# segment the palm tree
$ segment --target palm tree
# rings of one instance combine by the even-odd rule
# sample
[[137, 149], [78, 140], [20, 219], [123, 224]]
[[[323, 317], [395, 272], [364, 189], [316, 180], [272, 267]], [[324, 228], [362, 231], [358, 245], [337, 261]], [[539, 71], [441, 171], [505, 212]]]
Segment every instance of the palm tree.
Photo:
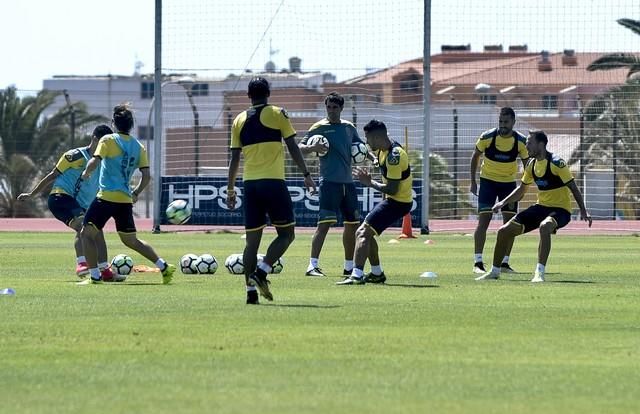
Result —
[[[453, 175], [449, 170], [448, 164], [445, 158], [438, 154], [430, 153], [429, 158], [429, 191], [430, 199], [429, 210], [432, 217], [450, 218], [457, 211], [456, 220], [460, 215], [464, 216], [466, 212], [471, 206], [465, 192], [461, 192], [454, 185], [455, 180]], [[410, 150], [409, 155], [412, 172], [415, 177], [422, 177], [422, 167], [423, 151], [419, 150]]]
[[[597, 59], [587, 67], [587, 71], [608, 70], [622, 68], [628, 68], [629, 70], [627, 77], [630, 78], [636, 73], [640, 71], [640, 58], [632, 54], [620, 53], [616, 53], [603, 56]], [[640, 21], [625, 18], [616, 20], [619, 24], [631, 30], [636, 34], [640, 34]]]
[[[622, 53], [613, 53], [598, 58], [586, 68], [591, 71], [628, 68], [627, 79], [624, 84], [613, 88], [598, 95], [588, 102], [583, 112], [585, 124], [584, 134], [580, 147], [575, 150], [568, 163], [575, 163], [581, 160], [585, 166], [613, 168], [615, 196], [617, 200], [630, 202], [633, 206], [636, 218], [640, 215], [640, 163], [638, 156], [640, 149], [640, 78], [637, 74], [640, 70], [640, 58], [634, 55]], [[624, 18], [616, 21], [621, 25], [640, 35], [640, 21]]]
[[[28, 190], [38, 178], [50, 170], [59, 156], [69, 145], [70, 130], [68, 125], [69, 111], [66, 107], [46, 119], [43, 115], [45, 110], [54, 103], [55, 99], [61, 92], [42, 90], [35, 96], [19, 97], [15, 88], [11, 87], [0, 92], [0, 215], [9, 217], [41, 215], [44, 210], [37, 199], [28, 206], [13, 201], [18, 194]], [[93, 123], [102, 122], [107, 119], [100, 115], [89, 115], [83, 103], [75, 103], [76, 125], [80, 128]]]

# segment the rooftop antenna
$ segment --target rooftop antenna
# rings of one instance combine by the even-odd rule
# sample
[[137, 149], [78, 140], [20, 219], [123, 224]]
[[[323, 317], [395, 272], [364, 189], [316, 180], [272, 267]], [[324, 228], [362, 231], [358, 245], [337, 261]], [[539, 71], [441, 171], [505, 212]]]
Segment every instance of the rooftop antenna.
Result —
[[279, 50], [277, 49], [273, 49], [272, 44], [272, 38], [270, 38], [269, 45], [269, 61], [273, 61], [273, 56], [279, 52]]
[[134, 76], [140, 76], [142, 67], [144, 66], [144, 63], [138, 58], [137, 53], [135, 57], [134, 70]]

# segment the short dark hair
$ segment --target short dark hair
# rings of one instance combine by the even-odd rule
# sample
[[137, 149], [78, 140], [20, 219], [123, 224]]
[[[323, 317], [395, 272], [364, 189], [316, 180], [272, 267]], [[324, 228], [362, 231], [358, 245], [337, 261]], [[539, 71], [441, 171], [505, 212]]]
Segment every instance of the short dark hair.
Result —
[[371, 119], [363, 128], [365, 132], [366, 133], [373, 132], [378, 130], [383, 131], [386, 133], [387, 131], [386, 125], [382, 121], [375, 119]]
[[500, 111], [500, 115], [502, 116], [503, 115], [509, 116], [513, 119], [515, 119], [515, 111], [510, 107], [502, 107]]
[[329, 93], [326, 97], [324, 101], [325, 106], [329, 103], [334, 103], [338, 105], [342, 108], [344, 107], [344, 99], [341, 95], [334, 91], [334, 92]]
[[103, 124], [96, 126], [93, 131], [92, 135], [99, 139], [103, 137], [104, 135], [111, 134], [113, 133], [112, 129], [107, 125], [106, 124]]
[[113, 114], [113, 121], [118, 131], [128, 134], [133, 127], [134, 123], [133, 112], [132, 114], [131, 105], [129, 102], [125, 102], [118, 105], [114, 107]]
[[270, 87], [269, 83], [265, 78], [261, 77], [255, 77], [251, 79], [248, 85], [248, 94], [250, 98], [255, 99], [262, 99], [266, 98], [270, 96]]
[[544, 143], [545, 147], [548, 143], [548, 138], [544, 131], [540, 130], [529, 130], [529, 135], [533, 137], [536, 141], [540, 143], [540, 142]]

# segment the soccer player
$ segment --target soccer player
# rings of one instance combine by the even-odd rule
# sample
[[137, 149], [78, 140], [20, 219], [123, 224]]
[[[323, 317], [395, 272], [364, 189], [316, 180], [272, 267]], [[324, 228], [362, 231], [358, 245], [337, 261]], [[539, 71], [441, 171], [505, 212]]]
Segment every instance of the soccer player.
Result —
[[[134, 124], [133, 114], [128, 103], [118, 105], [114, 108], [112, 122], [117, 132], [102, 137], [91, 159], [87, 164], [81, 176], [83, 180], [88, 180], [99, 166], [99, 192], [85, 214], [82, 231], [81, 230], [85, 253], [90, 270], [91, 282], [100, 283], [102, 279], [96, 263], [96, 242], [99, 234], [108, 220], [113, 216], [120, 239], [124, 244], [152, 262], [161, 270], [163, 284], [171, 283], [175, 267], [159, 257], [151, 246], [144, 241], [137, 238], [132, 209], [139, 195], [150, 182], [149, 164], [145, 148], [130, 132]], [[135, 169], [139, 169], [143, 176], [137, 186], [131, 191], [130, 181]]]
[[[483, 251], [486, 238], [486, 233], [493, 215], [492, 207], [496, 201], [504, 198], [516, 188], [517, 158], [520, 157], [524, 166], [528, 155], [525, 145], [526, 137], [513, 129], [516, 121], [514, 109], [504, 106], [499, 113], [498, 128], [494, 128], [485, 132], [478, 138], [475, 149], [470, 161], [470, 192], [478, 197], [478, 223], [474, 233], [474, 273], [484, 273], [486, 270], [483, 263]], [[504, 223], [508, 222], [517, 212], [517, 201], [503, 205], [501, 211]], [[502, 271], [512, 273], [515, 271], [509, 266], [509, 257], [513, 245], [508, 245], [501, 263]], [[476, 180], [477, 166], [480, 156], [484, 156], [480, 171], [480, 181], [479, 192]]]
[[[246, 244], [243, 255], [247, 296], [247, 304], [259, 304], [257, 288], [267, 300], [272, 301], [273, 297], [268, 285], [267, 274], [271, 272], [272, 266], [285, 252], [294, 239], [295, 220], [292, 201], [284, 177], [284, 153], [282, 145], [283, 139], [292, 158], [303, 173], [305, 186], [311, 191], [315, 193], [315, 183], [307, 169], [302, 154], [295, 141], [296, 133], [284, 109], [267, 103], [270, 93], [270, 86], [267, 80], [261, 77], [255, 77], [248, 83], [248, 95], [253, 106], [238, 115], [233, 122], [231, 142], [231, 156], [228, 174], [227, 205], [231, 209], [235, 208], [237, 199], [234, 186], [239, 167], [241, 151], [244, 156], [243, 182], [244, 186], [244, 215], [246, 234]], [[269, 246], [263, 261], [256, 267], [258, 251], [264, 229], [267, 224], [267, 216], [277, 232], [277, 236]]]
[[535, 182], [538, 188], [538, 196], [537, 203], [520, 212], [498, 230], [496, 245], [494, 250], [493, 265], [490, 271], [476, 278], [476, 280], [498, 279], [501, 271], [501, 259], [516, 236], [539, 228], [540, 236], [538, 251], [538, 262], [531, 282], [545, 282], [545, 268], [551, 248], [551, 236], [571, 221], [571, 206], [569, 192], [571, 192], [579, 207], [581, 219], [588, 222], [590, 228], [593, 220], [586, 209], [582, 195], [576, 184], [570, 171], [564, 160], [547, 151], [546, 147], [548, 139], [545, 133], [540, 130], [530, 131], [526, 143], [526, 147], [531, 158], [527, 163], [521, 182], [514, 191], [493, 206], [492, 211], [497, 212], [507, 204], [521, 199], [525, 192], [528, 185]]
[[327, 150], [322, 144], [309, 145], [309, 137], [320, 134], [328, 140], [330, 150], [326, 155], [319, 157], [320, 169], [319, 202], [319, 212], [318, 225], [312, 239], [310, 260], [305, 276], [325, 276], [319, 265], [319, 258], [327, 234], [331, 225], [337, 222], [337, 213], [341, 212], [343, 219], [344, 275], [350, 275], [353, 268], [353, 256], [355, 245], [355, 233], [360, 221], [360, 213], [358, 207], [357, 191], [354, 183], [351, 168], [352, 164], [351, 147], [353, 143], [362, 142], [354, 125], [350, 122], [340, 118], [344, 105], [344, 98], [336, 92], [332, 92], [326, 96], [324, 101], [327, 117], [313, 124], [298, 146], [303, 154], [314, 152], [320, 153]]
[[[108, 125], [100, 125], [93, 129], [90, 145], [69, 150], [62, 155], [54, 167], [30, 192], [21, 194], [16, 198], [23, 202], [53, 185], [48, 198], [48, 207], [54, 217], [75, 231], [76, 273], [78, 277], [83, 277], [89, 273], [89, 268], [85, 257], [80, 234], [85, 212], [95, 197], [98, 190], [98, 181], [97, 177], [84, 181], [80, 181], [80, 176], [88, 161], [93, 155], [100, 139], [105, 135], [113, 132]], [[99, 232], [96, 237], [96, 243], [98, 251], [98, 266], [105, 278], [112, 278], [113, 274], [109, 268], [106, 246], [103, 233]]]
[[[374, 236], [378, 236], [389, 226], [403, 217], [410, 212], [413, 204], [412, 189], [412, 177], [408, 155], [399, 143], [391, 140], [387, 133], [386, 125], [381, 121], [375, 119], [368, 122], [364, 127], [367, 144], [376, 154], [383, 179], [383, 183], [374, 181], [368, 171], [359, 167], [354, 168], [354, 174], [363, 185], [377, 190], [386, 195], [385, 199], [380, 203], [366, 216], [364, 221], [358, 228], [356, 234], [356, 244], [354, 256], [354, 268], [350, 276], [345, 277], [343, 281], [337, 282], [338, 285], [345, 285], [371, 283], [385, 283], [386, 277], [379, 261], [378, 246]], [[365, 278], [363, 269], [368, 256], [372, 271]]]

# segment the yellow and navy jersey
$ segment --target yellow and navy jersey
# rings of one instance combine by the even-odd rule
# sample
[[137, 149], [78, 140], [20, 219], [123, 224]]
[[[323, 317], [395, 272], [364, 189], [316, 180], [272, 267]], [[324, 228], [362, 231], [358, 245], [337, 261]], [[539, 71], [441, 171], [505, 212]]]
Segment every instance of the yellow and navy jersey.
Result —
[[78, 203], [82, 208], [87, 209], [95, 197], [98, 190], [98, 179], [97, 174], [92, 175], [88, 180], [80, 180], [80, 177], [88, 161], [91, 157], [88, 147], [80, 147], [68, 151], [63, 154], [58, 161], [55, 168], [60, 174], [54, 181], [50, 194], [66, 194], [75, 198]]
[[400, 202], [413, 202], [412, 191], [412, 177], [408, 155], [399, 143], [393, 141], [391, 147], [386, 150], [382, 150], [378, 151], [377, 156], [383, 179], [386, 184], [390, 180], [400, 180], [399, 188], [396, 194], [387, 194], [387, 197]]
[[120, 203], [132, 203], [130, 184], [131, 177], [136, 169], [148, 168], [149, 164], [146, 150], [142, 144], [134, 137], [126, 134], [115, 133], [106, 135], [101, 138], [94, 154], [102, 160], [99, 177], [99, 189], [97, 197], [103, 200]]
[[476, 143], [476, 149], [483, 154], [483, 160], [480, 171], [480, 177], [498, 182], [512, 182], [516, 180], [516, 175], [518, 170], [517, 163], [518, 156], [525, 161], [528, 157], [528, 152], [526, 148], [526, 137], [518, 132], [514, 130], [510, 136], [502, 136], [498, 134], [498, 129], [494, 128], [481, 134]]
[[523, 184], [528, 185], [535, 182], [538, 188], [538, 196], [537, 203], [543, 206], [562, 208], [571, 213], [570, 189], [566, 185], [575, 180], [565, 161], [551, 153], [547, 153], [547, 158], [541, 161], [533, 158], [528, 162], [525, 168], [522, 179]]
[[284, 149], [281, 140], [293, 137], [296, 133], [284, 109], [270, 104], [255, 105], [239, 114], [235, 119], [232, 126], [231, 149], [241, 149], [244, 157], [243, 181], [265, 179], [284, 179]]

